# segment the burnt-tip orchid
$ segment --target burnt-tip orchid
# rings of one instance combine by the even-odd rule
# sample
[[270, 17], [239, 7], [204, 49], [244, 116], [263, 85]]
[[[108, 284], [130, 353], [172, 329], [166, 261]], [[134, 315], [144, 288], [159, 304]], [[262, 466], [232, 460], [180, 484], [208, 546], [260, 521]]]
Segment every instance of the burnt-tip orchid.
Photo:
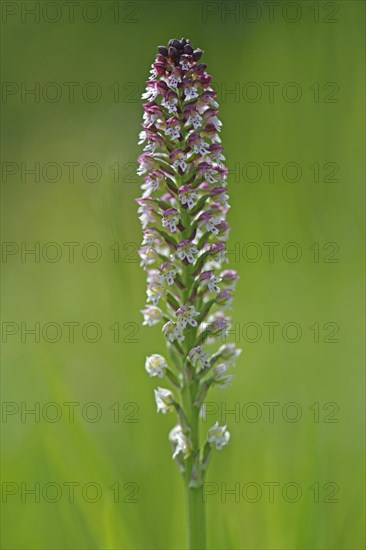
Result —
[[[136, 200], [143, 230], [143, 239], [139, 253], [141, 265], [147, 272], [147, 304], [143, 310], [144, 324], [150, 326], [161, 325], [170, 359], [154, 354], [147, 357], [145, 367], [150, 376], [166, 380], [170, 389], [159, 387], [154, 391], [158, 413], [176, 412], [178, 422], [169, 435], [173, 456], [185, 480], [188, 508], [188, 548], [205, 548], [204, 505], [202, 498], [202, 488], [207, 467], [213, 449], [221, 450], [229, 441], [230, 435], [226, 427], [215, 423], [202, 439], [199, 432], [200, 416], [208, 390], [216, 386], [223, 388], [230, 384], [232, 375], [227, 372], [240, 353], [233, 344], [225, 343], [231, 321], [226, 312], [231, 306], [233, 293], [238, 276], [235, 270], [226, 269], [226, 244], [230, 228], [225, 217], [229, 209], [227, 191], [227, 170], [220, 137], [221, 123], [218, 117], [218, 105], [206, 64], [201, 62], [202, 50], [192, 47], [188, 39], [170, 40], [168, 46], [159, 47], [143, 97], [143, 120], [139, 143], [145, 147], [138, 159], [138, 174], [144, 177], [142, 185], [142, 197]], [[217, 342], [221, 343], [219, 349], [212, 347]]]

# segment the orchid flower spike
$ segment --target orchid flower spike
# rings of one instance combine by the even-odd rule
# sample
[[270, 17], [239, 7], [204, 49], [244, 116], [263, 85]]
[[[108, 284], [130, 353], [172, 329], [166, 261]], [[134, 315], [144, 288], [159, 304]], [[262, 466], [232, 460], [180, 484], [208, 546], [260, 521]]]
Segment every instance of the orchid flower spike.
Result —
[[[161, 325], [170, 359], [154, 353], [146, 358], [145, 369], [150, 376], [166, 380], [172, 389], [159, 387], [154, 391], [158, 413], [177, 412], [177, 423], [169, 435], [173, 457], [184, 477], [190, 502], [202, 488], [209, 459], [215, 449], [220, 450], [228, 444], [230, 436], [226, 426], [221, 426], [216, 422], [209, 430], [203, 444], [199, 435], [200, 412], [210, 386], [228, 387], [232, 379], [228, 371], [240, 354], [233, 344], [225, 343], [230, 321], [227, 312], [231, 307], [238, 274], [226, 267], [226, 244], [230, 228], [226, 219], [229, 208], [227, 190], [227, 170], [220, 137], [222, 124], [218, 117], [218, 105], [206, 64], [201, 62], [203, 51], [193, 47], [188, 39], [170, 39], [168, 46], [159, 46], [143, 96], [143, 119], [139, 143], [144, 146], [138, 161], [138, 174], [143, 176], [142, 197], [136, 200], [143, 231], [143, 240], [139, 251], [141, 265], [147, 274], [147, 304], [142, 310], [145, 326]], [[204, 536], [191, 525], [189, 533], [191, 548], [205, 548]], [[190, 523], [198, 521], [196, 517], [199, 507], [195, 503], [195, 516]], [[218, 349], [211, 351], [210, 343], [218, 343]]]

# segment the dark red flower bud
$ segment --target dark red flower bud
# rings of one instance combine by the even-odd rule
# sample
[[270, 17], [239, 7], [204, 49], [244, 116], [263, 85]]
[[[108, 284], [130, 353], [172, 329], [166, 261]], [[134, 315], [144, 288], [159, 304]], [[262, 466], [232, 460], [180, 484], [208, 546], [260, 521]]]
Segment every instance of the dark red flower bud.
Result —
[[161, 75], [165, 75], [166, 71], [166, 66], [164, 64], [160, 63], [154, 63], [154, 67], [158, 74]]
[[193, 55], [193, 59], [196, 61], [198, 61], [201, 57], [203, 53], [204, 52], [200, 49], [196, 49], [195, 51], [194, 49]]
[[171, 46], [177, 49], [178, 50], [182, 49], [182, 46], [179, 40], [175, 39], [174, 39], [171, 44]]
[[168, 57], [168, 49], [164, 46], [159, 46], [158, 48], [158, 52], [164, 57]]
[[173, 59], [177, 59], [179, 58], [179, 54], [178, 50], [174, 47], [170, 47], [169, 50], [169, 56]]
[[201, 77], [201, 81], [202, 85], [206, 86], [211, 83], [212, 77], [209, 75], [202, 75]]
[[192, 55], [193, 53], [193, 49], [191, 45], [189, 44], [185, 44], [183, 49], [184, 53], [188, 55]]
[[156, 89], [157, 89], [159, 93], [164, 94], [168, 89], [168, 87], [165, 81], [161, 80], [159, 80], [156, 85]]

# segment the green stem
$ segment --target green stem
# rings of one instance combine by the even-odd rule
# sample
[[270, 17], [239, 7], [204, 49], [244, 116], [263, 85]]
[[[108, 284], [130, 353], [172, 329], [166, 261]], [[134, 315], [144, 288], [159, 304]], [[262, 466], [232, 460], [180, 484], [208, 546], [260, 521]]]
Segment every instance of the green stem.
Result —
[[186, 491], [187, 525], [187, 548], [190, 550], [206, 550], [205, 511], [202, 495], [203, 486], [196, 488], [191, 488], [187, 486]]
[[193, 380], [185, 382], [186, 384], [183, 395], [187, 415], [191, 430], [190, 434], [193, 448], [192, 454], [186, 462], [185, 487], [186, 496], [187, 538], [187, 548], [190, 550], [206, 550], [206, 534], [205, 505], [203, 499], [203, 486], [200, 474], [197, 470], [197, 463], [199, 459], [199, 407], [195, 406], [194, 402], [197, 391], [197, 382]]

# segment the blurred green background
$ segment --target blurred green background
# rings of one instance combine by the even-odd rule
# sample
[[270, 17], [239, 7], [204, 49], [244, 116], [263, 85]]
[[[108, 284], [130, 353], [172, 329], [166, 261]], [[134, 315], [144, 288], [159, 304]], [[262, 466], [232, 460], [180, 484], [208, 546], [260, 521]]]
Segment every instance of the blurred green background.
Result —
[[[364, 3], [359, 1], [275, 3], [170, 1], [81, 2], [71, 7], [65, 2], [2, 2], [2, 99], [3, 289], [2, 436], [3, 462], [2, 547], [6, 549], [182, 549], [185, 544], [183, 486], [166, 439], [174, 418], [155, 414], [153, 384], [144, 371], [145, 355], [165, 350], [159, 328], [142, 328], [139, 311], [145, 304], [145, 277], [137, 262], [136, 247], [142, 237], [134, 200], [139, 194], [139, 179], [134, 174], [142, 112], [139, 99], [158, 45], [183, 35], [205, 50], [204, 60], [218, 90], [223, 143], [229, 168], [231, 266], [241, 273], [232, 312], [234, 327], [232, 337], [244, 351], [236, 367], [234, 384], [227, 390], [212, 392], [208, 422], [226, 421], [233, 436], [229, 446], [215, 456], [209, 471], [207, 498], [210, 549], [364, 549], [363, 388], [363, 311]], [[274, 498], [270, 500], [268, 483], [274, 483]], [[274, 403], [274, 418], [269, 418], [269, 402]], [[225, 489], [236, 489], [236, 495], [225, 495]], [[271, 339], [268, 323], [276, 323]], [[225, 416], [225, 407], [237, 412]], [[68, 497], [73, 481], [75, 496]]]

